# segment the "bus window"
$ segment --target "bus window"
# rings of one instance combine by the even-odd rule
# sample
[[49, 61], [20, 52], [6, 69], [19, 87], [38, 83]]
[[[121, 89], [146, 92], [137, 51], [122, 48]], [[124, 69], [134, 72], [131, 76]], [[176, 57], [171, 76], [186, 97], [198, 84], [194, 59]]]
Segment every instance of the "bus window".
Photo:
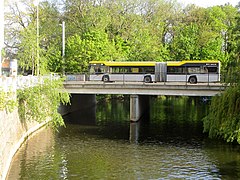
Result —
[[121, 73], [129, 73], [129, 67], [121, 67], [120, 70]]
[[111, 73], [128, 73], [129, 72], [129, 68], [127, 67], [111, 67]]
[[172, 66], [168, 66], [170, 67], [167, 67], [167, 73], [170, 74], [185, 74], [185, 67]]
[[154, 74], [155, 70], [155, 67], [141, 67], [140, 69], [139, 67], [139, 72], [144, 73], [149, 73]]
[[131, 68], [131, 72], [134, 73], [139, 73], [139, 68]]
[[218, 72], [218, 68], [216, 67], [207, 67], [209, 73], [217, 73]]
[[92, 65], [91, 67], [90, 65], [90, 74], [95, 74], [104, 73], [105, 71], [105, 66]]
[[95, 71], [97, 73], [101, 73], [102, 71], [100, 67], [97, 67]]
[[90, 66], [90, 71], [89, 69], [90, 73], [91, 74], [95, 74], [95, 67], [94, 66]]
[[200, 70], [202, 74], [207, 74], [208, 72], [208, 70], [206, 66], [201, 66], [201, 69]]
[[111, 67], [111, 73], [119, 73], [119, 67]]
[[200, 67], [188, 67], [188, 73], [191, 73], [189, 74], [194, 73], [201, 73]]

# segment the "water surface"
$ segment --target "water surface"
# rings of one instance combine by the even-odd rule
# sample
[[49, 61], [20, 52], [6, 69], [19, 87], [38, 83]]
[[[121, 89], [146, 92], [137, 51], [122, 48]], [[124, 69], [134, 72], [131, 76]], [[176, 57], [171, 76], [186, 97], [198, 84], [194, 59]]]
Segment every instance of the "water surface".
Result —
[[[47, 128], [40, 132], [24, 144], [15, 157], [9, 173], [8, 179], [120, 179], [240, 179], [240, 163], [239, 146], [230, 145], [223, 142], [209, 139], [202, 132], [202, 118], [208, 111], [207, 105], [197, 98], [152, 98], [150, 102], [150, 113], [139, 123], [129, 123], [129, 103], [127, 99], [119, 100], [115, 100], [105, 103], [100, 103], [96, 109], [92, 109], [96, 114], [87, 113], [87, 118], [82, 114], [74, 121], [71, 116], [65, 117], [66, 121], [66, 127], [59, 128], [59, 133]], [[89, 111], [88, 108], [83, 111]]]

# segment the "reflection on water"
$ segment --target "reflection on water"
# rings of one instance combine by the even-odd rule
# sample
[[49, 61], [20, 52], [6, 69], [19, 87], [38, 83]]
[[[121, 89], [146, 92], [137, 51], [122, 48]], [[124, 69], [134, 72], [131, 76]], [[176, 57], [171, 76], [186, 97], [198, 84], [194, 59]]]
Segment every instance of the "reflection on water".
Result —
[[[129, 123], [129, 102], [125, 100], [102, 103], [97, 106], [96, 113], [92, 114], [95, 110], [87, 111], [78, 115], [65, 117], [66, 121], [70, 119], [72, 123], [67, 123], [65, 128], [60, 128], [58, 132], [54, 132], [50, 129], [46, 129], [40, 132], [23, 146], [14, 159], [9, 175], [8, 179], [240, 179], [240, 162], [239, 147], [208, 139], [202, 132], [202, 124], [201, 119], [206, 113], [207, 109], [206, 105], [201, 103], [197, 98], [152, 98], [150, 110], [149, 114], [139, 123]], [[88, 115], [90, 120], [87, 124]]]
[[132, 143], [136, 143], [137, 144], [139, 140], [140, 126], [140, 122], [135, 123], [131, 122], [133, 123], [130, 123], [129, 137], [129, 141]]

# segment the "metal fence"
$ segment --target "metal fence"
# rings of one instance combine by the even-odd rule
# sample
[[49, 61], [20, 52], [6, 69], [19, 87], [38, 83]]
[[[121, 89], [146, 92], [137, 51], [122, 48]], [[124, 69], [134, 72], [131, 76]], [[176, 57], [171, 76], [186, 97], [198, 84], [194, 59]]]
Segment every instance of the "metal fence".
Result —
[[[204, 78], [202, 74], [185, 74], [181, 75], [181, 77], [177, 74], [175, 75], [177, 79], [173, 78], [174, 74], [169, 75], [165, 76], [160, 76], [163, 77], [159, 79], [154, 75], [156, 74], [149, 74], [143, 73], [133, 74], [132, 73], [131, 79], [130, 77], [126, 78], [127, 76], [131, 75], [131, 74], [124, 73], [116, 74], [111, 74], [95, 73], [97, 74], [92, 74], [91, 81], [115, 82], [123, 83], [128, 82], [142, 82], [143, 84], [147, 84], [150, 82], [161, 82], [164, 84], [174, 82], [179, 82], [187, 84], [185, 85], [191, 84], [202, 83], [206, 83], [208, 84], [214, 82], [219, 82], [219, 74], [214, 74], [217, 75], [213, 77], [213, 74], [204, 74]], [[66, 74], [65, 77], [65, 81], [90, 81], [90, 76], [89, 72], [84, 74]], [[150, 80], [145, 79], [147, 76], [151, 78]], [[108, 76], [107, 79], [103, 77]]]

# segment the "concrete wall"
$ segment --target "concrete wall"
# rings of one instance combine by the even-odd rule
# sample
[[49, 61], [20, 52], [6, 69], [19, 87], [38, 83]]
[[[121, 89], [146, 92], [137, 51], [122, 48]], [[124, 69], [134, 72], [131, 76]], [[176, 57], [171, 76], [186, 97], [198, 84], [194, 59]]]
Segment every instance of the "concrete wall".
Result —
[[141, 119], [142, 116], [148, 111], [149, 107], [149, 97], [151, 96], [143, 95], [131, 95], [130, 98], [130, 121], [135, 122]]
[[35, 131], [42, 127], [45, 123], [40, 124], [34, 121], [25, 123], [20, 121], [18, 113], [18, 109], [16, 108], [12, 113], [8, 113], [5, 111], [0, 111], [0, 144], [1, 142], [0, 149], [0, 179], [3, 180], [6, 178], [7, 172], [10, 166], [12, 159], [14, 155], [22, 144], [28, 137], [30, 135]]

